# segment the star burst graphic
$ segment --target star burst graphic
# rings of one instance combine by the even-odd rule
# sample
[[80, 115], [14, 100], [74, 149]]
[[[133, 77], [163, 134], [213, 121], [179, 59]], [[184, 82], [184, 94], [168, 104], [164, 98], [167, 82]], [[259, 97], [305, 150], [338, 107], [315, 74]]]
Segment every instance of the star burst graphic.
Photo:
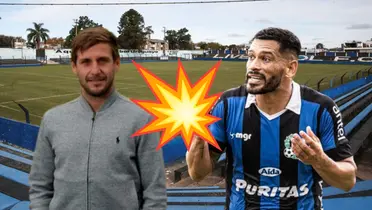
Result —
[[211, 86], [221, 61], [218, 62], [198, 80], [194, 86], [192, 86], [183, 66], [180, 60], [178, 60], [178, 66], [177, 87], [173, 88], [168, 84], [134, 61], [132, 62], [140, 73], [157, 99], [157, 102], [131, 99], [131, 100], [152, 115], [155, 119], [134, 133], [132, 136], [136, 136], [158, 131], [162, 131], [161, 139], [158, 145], [157, 150], [164, 146], [176, 136], [181, 135], [188, 151], [194, 135], [197, 135], [210, 144], [220, 150], [221, 150], [208, 128], [209, 125], [222, 119], [210, 115], [209, 112], [222, 93], [220, 93], [207, 97], [207, 94]]

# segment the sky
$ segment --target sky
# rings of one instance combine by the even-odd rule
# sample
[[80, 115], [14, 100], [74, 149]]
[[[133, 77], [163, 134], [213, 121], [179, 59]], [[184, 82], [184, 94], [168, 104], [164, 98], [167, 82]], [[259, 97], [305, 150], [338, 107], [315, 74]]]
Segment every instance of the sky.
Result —
[[[154, 33], [151, 38], [163, 39], [163, 28], [177, 30], [183, 27], [188, 28], [193, 42], [204, 41], [208, 42], [213, 41], [228, 45], [248, 43], [251, 38], [260, 30], [267, 27], [280, 27], [293, 31], [299, 38], [303, 47], [312, 48], [318, 43], [323, 43], [325, 47], [340, 47], [342, 43], [353, 40], [366, 41], [372, 39], [372, 0], [269, 0], [264, 1], [236, 3], [200, 4], [172, 5], [90, 6], [0, 6], [0, 34], [27, 37], [26, 29], [33, 26], [32, 22], [44, 23], [44, 27], [50, 30], [50, 37], [66, 37], [74, 24], [73, 20], [81, 16], [86, 16], [99, 23], [117, 35], [117, 28], [121, 15], [131, 8], [137, 10], [144, 18], [145, 26], [152, 26]], [[72, 3], [72, 0], [0, 0], [1, 3]], [[140, 2], [179, 1], [201, 1], [199, 0], [136, 0]], [[75, 3], [106, 2], [103, 0], [76, 0]], [[135, 0], [111, 0], [107, 2], [135, 2]]]

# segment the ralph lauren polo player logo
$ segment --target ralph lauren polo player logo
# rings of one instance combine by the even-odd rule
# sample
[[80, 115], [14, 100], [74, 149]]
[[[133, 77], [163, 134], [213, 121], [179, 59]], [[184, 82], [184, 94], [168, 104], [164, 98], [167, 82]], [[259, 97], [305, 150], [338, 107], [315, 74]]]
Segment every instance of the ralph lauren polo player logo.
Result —
[[120, 141], [119, 137], [116, 138], [116, 143], [119, 143]]

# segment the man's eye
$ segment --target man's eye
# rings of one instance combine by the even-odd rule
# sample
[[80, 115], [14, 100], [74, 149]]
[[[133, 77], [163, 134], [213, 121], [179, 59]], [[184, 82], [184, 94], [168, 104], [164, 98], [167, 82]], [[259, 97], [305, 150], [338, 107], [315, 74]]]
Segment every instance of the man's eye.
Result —
[[106, 63], [110, 61], [107, 59], [100, 59], [99, 62], [102, 63]]
[[263, 58], [264, 62], [270, 62], [272, 60], [268, 57], [265, 57]]

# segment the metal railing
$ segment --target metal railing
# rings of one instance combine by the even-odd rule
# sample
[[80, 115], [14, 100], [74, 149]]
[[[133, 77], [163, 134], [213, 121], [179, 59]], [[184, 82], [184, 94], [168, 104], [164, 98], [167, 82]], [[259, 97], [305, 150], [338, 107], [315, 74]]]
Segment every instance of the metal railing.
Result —
[[344, 72], [341, 74], [334, 75], [331, 77], [322, 77], [321, 79], [313, 80], [311, 78], [303, 84], [307, 86], [315, 89], [318, 91], [322, 91], [326, 89], [333, 88], [338, 86], [352, 81], [357, 80], [364, 77], [368, 77], [372, 72], [372, 67], [362, 69], [357, 72]]

